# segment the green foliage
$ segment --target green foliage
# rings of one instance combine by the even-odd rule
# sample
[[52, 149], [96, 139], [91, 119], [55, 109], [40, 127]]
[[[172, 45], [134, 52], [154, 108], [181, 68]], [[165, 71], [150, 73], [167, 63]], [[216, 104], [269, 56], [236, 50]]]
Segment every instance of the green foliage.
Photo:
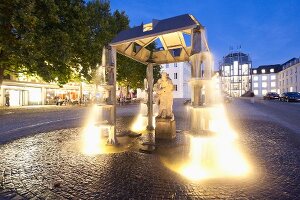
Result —
[[[86, 3], [82, 0], [11, 0], [7, 1], [1, 1], [0, 6], [0, 87], [5, 73], [24, 73], [37, 75], [43, 78], [46, 82], [57, 81], [60, 85], [72, 80], [83, 80], [90, 81], [98, 63], [101, 63], [101, 58], [103, 46], [108, 44], [114, 38], [116, 34], [125, 29], [129, 28], [129, 21], [128, 17], [125, 13], [118, 10], [112, 13], [110, 9], [110, 5], [109, 1], [101, 0], [94, 0]], [[135, 88], [143, 86], [143, 81], [146, 76], [146, 66], [118, 54], [118, 80], [121, 84]], [[157, 70], [154, 70], [154, 77], [158, 76]]]

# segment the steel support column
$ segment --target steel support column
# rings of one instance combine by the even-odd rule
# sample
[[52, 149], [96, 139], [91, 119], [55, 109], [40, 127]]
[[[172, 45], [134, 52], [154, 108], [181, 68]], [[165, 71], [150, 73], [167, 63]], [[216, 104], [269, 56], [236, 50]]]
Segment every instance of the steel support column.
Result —
[[147, 102], [148, 110], [148, 123], [147, 130], [152, 130], [154, 129], [153, 122], [153, 82], [154, 84], [153, 77], [153, 64], [151, 63], [150, 62], [147, 66], [147, 72], [148, 90], [148, 104]]

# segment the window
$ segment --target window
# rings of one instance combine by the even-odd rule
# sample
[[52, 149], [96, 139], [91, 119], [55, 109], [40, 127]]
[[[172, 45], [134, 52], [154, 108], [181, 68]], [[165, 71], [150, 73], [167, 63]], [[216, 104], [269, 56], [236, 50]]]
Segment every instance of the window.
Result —
[[224, 66], [224, 74], [225, 76], [229, 76], [230, 74], [230, 66]]
[[257, 74], [257, 70], [253, 70], [253, 74]]
[[177, 67], [177, 63], [174, 63], [174, 67]]
[[256, 88], [258, 87], [258, 83], [253, 83], [253, 87]]
[[264, 74], [265, 73], [265, 69], [263, 69], [260, 71]]
[[293, 92], [293, 87], [290, 87], [290, 92]]
[[271, 80], [275, 80], [276, 79], [276, 75], [271, 75]]
[[169, 64], [166, 64], [166, 68], [169, 68]]
[[177, 85], [174, 85], [175, 89], [175, 91], [179, 91], [177, 89]]
[[177, 79], [177, 73], [174, 73], [174, 79]]
[[234, 61], [233, 66], [234, 66], [233, 69], [233, 75], [238, 75], [239, 70], [238, 67], [239, 69], [238, 65], [238, 61]]
[[273, 67], [271, 70], [270, 68], [270, 72], [273, 73], [274, 71]]
[[262, 80], [264, 81], [267, 80], [267, 76], [262, 76]]
[[254, 90], [254, 94], [257, 95], [258, 95], [258, 90]]
[[276, 87], [276, 82], [271, 82], [271, 87]]
[[256, 81], [258, 81], [258, 76], [253, 76], [253, 80]]
[[262, 82], [262, 87], [265, 88], [267, 87], [267, 82]]

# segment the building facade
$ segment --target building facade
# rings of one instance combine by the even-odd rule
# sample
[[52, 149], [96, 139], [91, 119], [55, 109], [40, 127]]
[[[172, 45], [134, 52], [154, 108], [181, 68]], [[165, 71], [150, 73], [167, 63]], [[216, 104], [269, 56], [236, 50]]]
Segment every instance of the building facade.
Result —
[[281, 70], [278, 74], [278, 93], [289, 92], [300, 92], [300, 58], [294, 58], [281, 65], [283, 66], [282, 67], [282, 72]]
[[81, 96], [81, 98], [85, 97], [87, 99], [91, 98], [94, 94], [93, 93], [94, 89], [92, 85], [88, 84], [80, 83], [69, 83], [64, 85], [60, 88], [57, 84], [51, 83], [47, 83], [43, 82], [40, 78], [36, 77], [32, 77], [24, 76], [21, 74], [17, 76], [15, 75], [7, 75], [4, 79], [0, 91], [0, 106], [5, 106], [9, 98], [9, 106], [18, 106], [41, 105], [48, 105], [55, 104], [57, 99], [67, 99], [71, 101], [78, 101]]
[[174, 85], [173, 97], [176, 98], [190, 98], [190, 89], [188, 83], [191, 77], [191, 70], [190, 63], [188, 62], [181, 62], [177, 63], [163, 64], [161, 70], [167, 73], [172, 81]]
[[252, 89], [255, 95], [258, 96], [262, 96], [266, 94], [268, 92], [278, 92], [278, 81], [277, 83], [278, 77], [278, 73], [282, 70], [282, 66], [281, 64], [277, 64], [275, 65], [264, 65], [257, 67], [259, 68], [252, 69]]
[[219, 67], [220, 77], [220, 82], [223, 93], [224, 92], [231, 96], [236, 97], [238, 97], [251, 90], [251, 71], [252, 63], [250, 58], [247, 54], [240, 52], [234, 52], [236, 53], [231, 53], [224, 57], [223, 58], [221, 62]]
[[252, 87], [253, 91], [256, 96], [264, 96], [268, 92], [276, 92], [280, 94], [284, 92], [300, 92], [300, 58], [293, 58], [288, 61], [282, 64], [270, 65], [264, 65], [257, 68], [252, 69], [251, 73], [252, 75]]

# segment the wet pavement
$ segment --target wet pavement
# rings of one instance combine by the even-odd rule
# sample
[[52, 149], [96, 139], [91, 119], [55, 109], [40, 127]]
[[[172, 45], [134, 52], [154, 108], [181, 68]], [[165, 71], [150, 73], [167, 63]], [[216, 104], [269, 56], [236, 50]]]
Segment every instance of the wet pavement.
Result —
[[[112, 154], [103, 154], [91, 156], [83, 153], [82, 139], [81, 135], [82, 127], [76, 127], [50, 131], [19, 139], [0, 146], [0, 199], [145, 199], [300, 199], [300, 148], [294, 137], [295, 133], [268, 118], [253, 105], [253, 107], [241, 100], [238, 100], [227, 106], [231, 120], [239, 134], [240, 146], [247, 155], [252, 167], [252, 173], [247, 178], [227, 178], [197, 181], [191, 181], [165, 167], [159, 155], [169, 156], [167, 152], [179, 153], [181, 148], [185, 145], [185, 134], [178, 131], [176, 140], [172, 142], [158, 143], [157, 150], [154, 154], [140, 153], [134, 144], [143, 141], [143, 137], [139, 138], [118, 137], [123, 144], [121, 152]], [[120, 111], [121, 115], [118, 119], [117, 126], [119, 131], [127, 129], [133, 118], [135, 111], [132, 106], [130, 112]], [[175, 112], [177, 123], [177, 129], [183, 130], [187, 128], [185, 110], [184, 106], [176, 106]], [[244, 113], [251, 113], [246, 117]]]

